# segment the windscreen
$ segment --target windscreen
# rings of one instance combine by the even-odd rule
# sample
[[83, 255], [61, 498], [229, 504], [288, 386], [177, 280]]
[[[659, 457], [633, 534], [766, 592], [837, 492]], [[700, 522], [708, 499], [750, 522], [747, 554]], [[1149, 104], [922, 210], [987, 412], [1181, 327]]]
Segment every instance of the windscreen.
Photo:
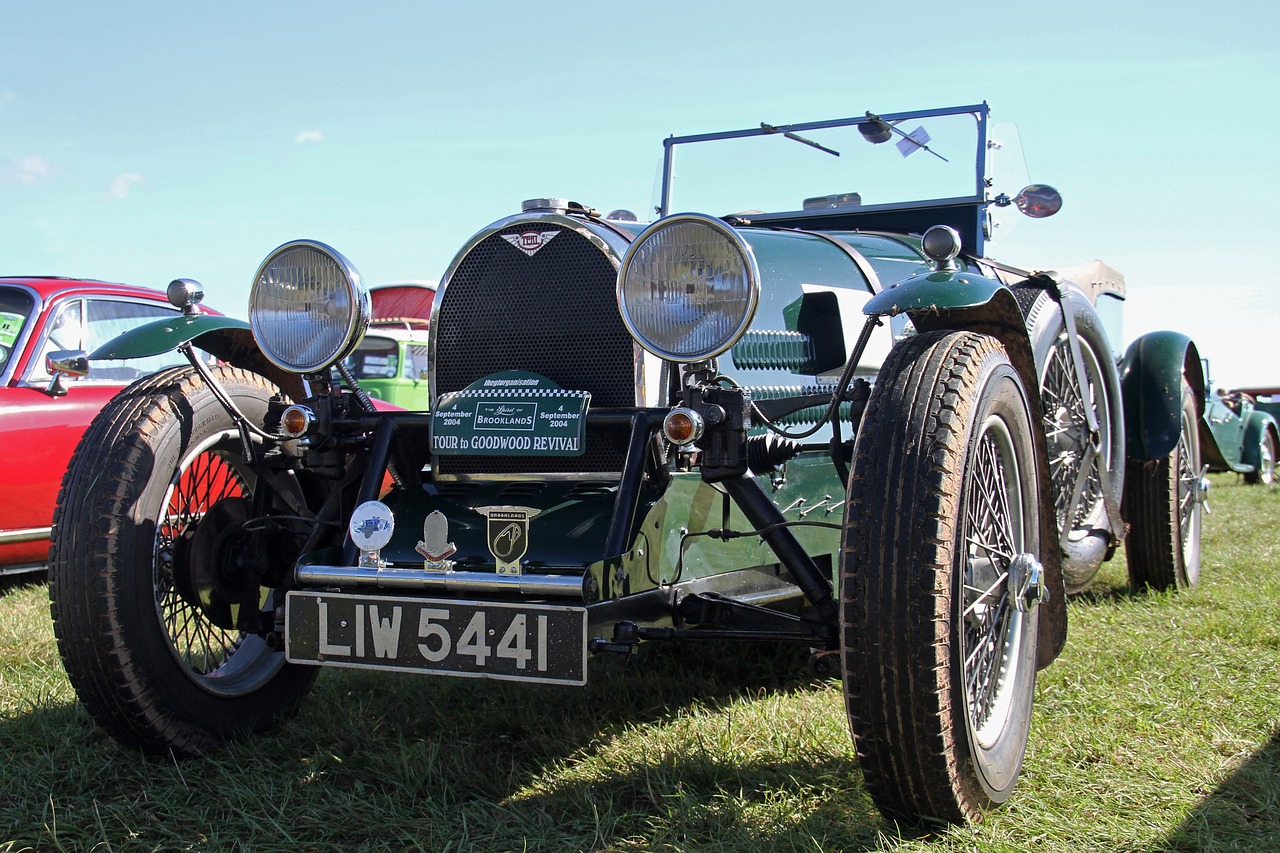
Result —
[[668, 212], [697, 211], [717, 215], [847, 209], [857, 207], [919, 203], [923, 201], [983, 197], [983, 131], [977, 113], [964, 112], [955, 114], [918, 115], [871, 124], [846, 124], [842, 126], [763, 125], [761, 130], [678, 139], [671, 147], [672, 178]]

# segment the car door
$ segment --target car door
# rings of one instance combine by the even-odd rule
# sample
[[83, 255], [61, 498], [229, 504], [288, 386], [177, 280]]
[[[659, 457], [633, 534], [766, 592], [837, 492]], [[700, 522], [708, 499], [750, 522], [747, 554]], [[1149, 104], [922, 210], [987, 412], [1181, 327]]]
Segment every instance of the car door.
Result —
[[176, 354], [118, 362], [96, 362], [88, 377], [61, 380], [68, 393], [59, 397], [47, 393], [51, 378], [45, 360], [50, 353], [70, 349], [90, 351], [126, 330], [177, 312], [164, 303], [117, 298], [74, 296], [60, 298], [46, 307], [41, 323], [29, 342], [25, 368], [0, 391], [0, 444], [3, 448], [6, 486], [0, 490], [0, 573], [43, 565], [47, 555], [49, 530], [58, 490], [70, 457], [90, 421], [117, 392], [134, 379], [184, 359]]
[[1241, 417], [1239, 395], [1233, 398], [1229, 395], [1217, 394], [1210, 394], [1206, 409], [1205, 418], [1218, 448], [1225, 462], [1231, 467], [1239, 466], [1241, 462], [1246, 424], [1245, 418]]

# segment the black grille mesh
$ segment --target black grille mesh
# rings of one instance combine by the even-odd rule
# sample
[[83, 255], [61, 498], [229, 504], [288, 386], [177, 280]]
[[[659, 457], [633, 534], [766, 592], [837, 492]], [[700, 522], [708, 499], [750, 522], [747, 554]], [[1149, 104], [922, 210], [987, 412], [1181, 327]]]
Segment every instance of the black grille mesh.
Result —
[[[615, 302], [616, 269], [603, 251], [581, 234], [562, 226], [537, 221], [508, 227], [480, 241], [459, 264], [445, 286], [431, 333], [436, 337], [435, 394], [455, 392], [492, 373], [508, 370], [530, 371], [545, 376], [566, 389], [590, 391], [592, 408], [636, 405], [633, 341], [623, 324]], [[614, 430], [587, 429], [585, 455], [575, 457], [440, 456], [437, 470], [442, 474], [563, 473], [620, 472], [628, 438]], [[532, 257], [509, 243], [503, 236], [557, 230]]]

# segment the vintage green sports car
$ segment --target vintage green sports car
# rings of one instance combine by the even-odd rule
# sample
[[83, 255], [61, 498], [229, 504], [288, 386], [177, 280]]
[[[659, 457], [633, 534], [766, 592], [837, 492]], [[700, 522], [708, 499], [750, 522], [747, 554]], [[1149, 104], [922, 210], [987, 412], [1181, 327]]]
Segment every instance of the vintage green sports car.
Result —
[[50, 587], [58, 646], [75, 689], [94, 718], [124, 744], [155, 754], [199, 755], [239, 732], [266, 730], [300, 703], [321, 665], [582, 685], [595, 655], [629, 655], [640, 642], [774, 640], [812, 648], [814, 670], [842, 676], [848, 716], [868, 788], [886, 816], [966, 821], [1010, 796], [1026, 752], [1036, 672], [1051, 663], [1067, 639], [1065, 592], [1083, 587], [1127, 536], [1133, 581], [1166, 588], [1196, 581], [1204, 484], [1197, 427], [1205, 402], [1200, 357], [1190, 339], [1170, 331], [1143, 336], [1118, 358], [1110, 335], [1125, 285], [1104, 263], [1063, 271], [1015, 269], [987, 257], [987, 243], [1021, 212], [1042, 219], [1062, 204], [1052, 187], [1007, 185], [999, 158], [1018, 147], [979, 104], [668, 138], [654, 222], [554, 198], [534, 200], [468, 239], [442, 276], [430, 317], [430, 412], [378, 412], [344, 364], [368, 325], [368, 298], [353, 264], [332, 248], [307, 239], [283, 244], [258, 269], [244, 329], [157, 326], [94, 352], [99, 358], [198, 345], [227, 363], [164, 371], [127, 388], [91, 426], [67, 473], [54, 527]]
[[[1270, 485], [1276, 481], [1276, 469], [1280, 461], [1280, 428], [1276, 419], [1280, 416], [1280, 403], [1272, 402], [1274, 389], [1262, 388], [1227, 390], [1220, 388], [1206, 394], [1206, 409], [1201, 428], [1204, 459], [1210, 471], [1240, 473], [1246, 483]], [[1214, 387], [1205, 359], [1204, 370], [1209, 388]]]

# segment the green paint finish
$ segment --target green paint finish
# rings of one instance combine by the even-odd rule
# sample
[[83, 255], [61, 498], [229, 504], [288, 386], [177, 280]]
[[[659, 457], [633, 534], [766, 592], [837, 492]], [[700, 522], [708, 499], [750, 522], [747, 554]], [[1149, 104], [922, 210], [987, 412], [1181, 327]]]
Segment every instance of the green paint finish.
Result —
[[107, 342], [89, 355], [89, 359], [120, 359], [149, 357], [169, 352], [207, 332], [228, 329], [249, 330], [248, 324], [244, 321], [228, 317], [203, 314], [190, 315], [183, 314], [155, 321], [135, 328]]
[[1199, 405], [1202, 409], [1203, 381], [1199, 366], [1200, 361], [1193, 344], [1187, 336], [1171, 331], [1158, 331], [1141, 336], [1130, 344], [1119, 365], [1126, 434], [1126, 455], [1136, 459], [1156, 459], [1166, 456], [1177, 444], [1181, 430], [1181, 389], [1185, 371]]
[[733, 365], [740, 370], [765, 368], [782, 369], [799, 372], [813, 363], [813, 343], [810, 337], [799, 332], [786, 330], [764, 331], [751, 330], [746, 333], [731, 350]]
[[602, 487], [585, 493], [580, 484], [547, 482], [517, 495], [511, 493], [509, 482], [475, 484], [455, 492], [441, 488], [392, 492], [383, 499], [395, 517], [395, 530], [389, 544], [381, 552], [381, 558], [397, 568], [423, 567], [424, 558], [414, 547], [424, 537], [424, 520], [433, 509], [443, 512], [448, 522], [448, 538], [458, 549], [452, 557], [458, 570], [479, 571], [494, 570], [496, 563], [486, 544], [486, 516], [477, 510], [481, 507], [509, 505], [527, 506], [540, 512], [530, 520], [527, 551], [520, 561], [527, 571], [580, 573], [591, 563], [601, 559], [617, 493], [616, 488]]
[[358, 381], [361, 387], [373, 398], [381, 400], [404, 409], [416, 411], [427, 411], [430, 407], [429, 385], [427, 379], [367, 379]]
[[[697, 472], [675, 474], [664, 494], [645, 515], [631, 549], [621, 563], [630, 592], [754, 567], [777, 567], [777, 557], [758, 536], [744, 536], [725, 540], [702, 534], [727, 527], [737, 532], [749, 532], [751, 527], [731, 499], [702, 481]], [[813, 521], [843, 525], [844, 490], [828, 457], [818, 453], [805, 453], [787, 463], [785, 484], [775, 489], [767, 476], [757, 478], [788, 521]], [[816, 560], [827, 554], [834, 568], [838, 551], [840, 530], [813, 526], [794, 526], [791, 531]], [[607, 575], [608, 567], [592, 566], [593, 575]], [[602, 582], [601, 588], [609, 591], [611, 587]], [[618, 593], [616, 582], [612, 591]]]
[[862, 309], [868, 314], [886, 314], [892, 316], [902, 313], [925, 312], [933, 310], [950, 310], [976, 307], [987, 304], [1003, 286], [997, 281], [971, 272], [957, 271], [948, 272], [940, 271], [912, 276], [871, 298]]
[[16, 340], [26, 319], [26, 315], [7, 312], [0, 312], [0, 346], [11, 348]]

